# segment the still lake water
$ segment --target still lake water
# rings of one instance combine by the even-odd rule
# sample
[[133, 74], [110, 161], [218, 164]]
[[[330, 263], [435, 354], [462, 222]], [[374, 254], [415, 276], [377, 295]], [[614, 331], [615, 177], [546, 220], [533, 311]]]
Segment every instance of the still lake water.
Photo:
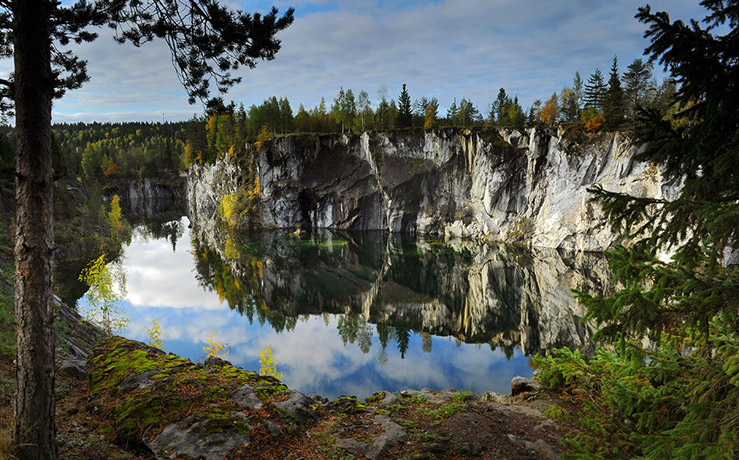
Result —
[[[443, 242], [379, 233], [350, 234], [325, 231], [297, 237], [286, 231], [228, 237], [210, 245], [190, 227], [186, 218], [135, 227], [133, 238], [115, 267], [125, 273], [127, 294], [122, 304], [131, 321], [121, 335], [147, 343], [153, 319], [160, 321], [164, 349], [199, 362], [205, 358], [204, 346], [211, 335], [231, 348], [225, 359], [248, 370], [259, 370], [260, 348], [270, 346], [278, 369], [289, 388], [333, 398], [345, 393], [363, 398], [381, 390], [452, 388], [509, 393], [512, 376], [532, 376], [528, 355], [566, 346], [590, 350], [591, 329], [578, 324], [584, 310], [572, 299], [571, 287], [597, 293], [607, 286], [603, 256], [501, 246], [472, 241]], [[77, 304], [82, 310], [88, 305], [84, 296]]]

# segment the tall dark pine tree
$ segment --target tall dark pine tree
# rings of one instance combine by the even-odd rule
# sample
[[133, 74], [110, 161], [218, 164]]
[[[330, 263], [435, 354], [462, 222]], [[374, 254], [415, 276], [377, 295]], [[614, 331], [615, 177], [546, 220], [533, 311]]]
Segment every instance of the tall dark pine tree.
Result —
[[645, 63], [642, 59], [637, 58], [628, 66], [626, 71], [623, 76], [625, 99], [625, 108], [627, 115], [636, 123], [638, 107], [642, 105], [645, 97], [651, 76], [651, 72], [653, 65], [650, 61]]
[[[684, 397], [677, 398], [662, 391], [652, 394], [662, 401], [643, 401], [645, 406], [638, 409], [649, 421], [638, 424], [643, 427], [658, 426], [665, 430], [655, 435], [643, 456], [651, 458], [736, 458], [739, 450], [739, 268], [729, 265], [726, 256], [739, 247], [739, 70], [739, 2], [735, 0], [706, 0], [701, 4], [710, 10], [702, 28], [699, 22], [671, 22], [667, 12], [652, 12], [648, 6], [640, 9], [636, 17], [649, 26], [644, 36], [652, 40], [646, 52], [670, 71], [679, 86], [674, 101], [680, 108], [670, 121], [656, 110], [643, 110], [637, 138], [646, 146], [636, 159], [659, 165], [666, 179], [681, 185], [678, 196], [670, 199], [643, 198], [597, 188], [593, 190], [616, 229], [620, 229], [632, 245], [615, 249], [608, 261], [623, 288], [607, 298], [582, 296], [588, 307], [588, 316], [600, 323], [599, 338], [624, 339], [644, 337], [647, 333], [665, 347], [676, 343], [694, 347], [688, 357], [678, 351], [660, 354], [658, 349], [636, 353], [637, 365], [645, 366], [644, 357], [649, 352], [650, 385], [667, 388], [673, 379], [688, 379]], [[669, 263], [658, 258], [660, 251], [675, 251]], [[659, 414], [646, 410], [649, 404], [659, 409]]]
[[600, 70], [596, 69], [594, 73], [589, 78], [585, 85], [584, 98], [585, 106], [597, 112], [602, 112], [604, 108], [605, 97], [607, 88], [606, 87], [603, 76]]
[[398, 99], [398, 106], [397, 128], [406, 128], [412, 126], [412, 112], [411, 99], [406, 88], [406, 84], [403, 84], [401, 93]]
[[604, 101], [605, 128], [609, 130], [617, 130], [623, 122], [624, 114], [624, 108], [623, 99], [624, 97], [619, 74], [617, 57], [614, 56]]
[[13, 430], [13, 454], [20, 459], [56, 459], [54, 382], [55, 336], [52, 279], [52, 254], [55, 249], [53, 233], [53, 199], [51, 115], [52, 99], [61, 96], [65, 90], [79, 87], [87, 79], [86, 62], [69, 52], [59, 51], [69, 43], [89, 42], [96, 38], [90, 27], [110, 26], [116, 30], [118, 42], [129, 42], [138, 47], [156, 38], [164, 39], [172, 52], [175, 72], [187, 91], [190, 102], [207, 99], [213, 82], [219, 91], [224, 91], [241, 80], [230, 73], [241, 66], [254, 67], [258, 59], [272, 59], [281, 46], [275, 35], [293, 21], [292, 8], [279, 18], [276, 8], [266, 15], [230, 11], [213, 0], [200, 0], [192, 2], [163, 0], [125, 1], [102, 0], [92, 3], [81, 0], [64, 6], [59, 2], [48, 0], [3, 1], [0, 7], [0, 56], [14, 59], [14, 71], [7, 79], [0, 79], [2, 108], [15, 110], [17, 149], [16, 171], [15, 302], [17, 348]]
[[452, 126], [456, 125], [458, 117], [459, 111], [456, 101], [456, 97], [454, 99], [447, 111], [447, 123]]
[[398, 349], [401, 354], [401, 359], [404, 359], [405, 353], [408, 349], [410, 341], [410, 330], [402, 328], [399, 328], [395, 330]]
[[501, 87], [495, 100], [491, 105], [491, 110], [489, 116], [491, 122], [501, 126], [506, 124], [508, 118], [505, 109], [510, 100], [506, 93], [505, 89]]

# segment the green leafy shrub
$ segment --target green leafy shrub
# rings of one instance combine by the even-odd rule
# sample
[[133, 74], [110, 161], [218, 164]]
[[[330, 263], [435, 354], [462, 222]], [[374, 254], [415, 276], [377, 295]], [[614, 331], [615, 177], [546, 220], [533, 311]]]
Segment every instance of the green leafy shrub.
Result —
[[87, 319], [103, 328], [108, 335], [125, 328], [129, 321], [126, 310], [121, 307], [120, 303], [125, 296], [125, 285], [123, 272], [119, 272], [117, 278], [109, 267], [104, 252], [95, 260], [91, 261], [87, 267], [80, 273], [79, 280], [87, 284], [89, 288], [87, 295], [89, 306], [84, 313]]
[[260, 194], [260, 185], [259, 178], [255, 177], [251, 189], [241, 189], [236, 192], [224, 195], [221, 201], [219, 209], [220, 215], [229, 227], [233, 229], [237, 227], [242, 217], [245, 215], [256, 212], [256, 206], [258, 198]]

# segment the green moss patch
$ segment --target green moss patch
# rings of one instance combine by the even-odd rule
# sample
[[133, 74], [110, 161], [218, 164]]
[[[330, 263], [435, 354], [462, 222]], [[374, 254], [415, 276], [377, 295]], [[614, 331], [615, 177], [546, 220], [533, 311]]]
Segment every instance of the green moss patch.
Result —
[[366, 405], [359, 402], [355, 396], [343, 396], [343, 395], [327, 404], [327, 408], [330, 413], [343, 414], [360, 414], [366, 412]]
[[209, 420], [207, 427], [208, 434], [227, 431], [248, 434], [250, 429], [244, 418], [245, 411], [228, 398], [229, 394], [246, 384], [250, 384], [267, 408], [250, 414], [259, 418], [278, 414], [269, 403], [276, 401], [289, 389], [278, 380], [258, 375], [227, 364], [222, 366], [204, 366], [148, 346], [142, 343], [119, 337], [111, 337], [98, 345], [89, 361], [89, 376], [92, 404], [111, 420], [118, 440], [130, 445], [142, 444], [145, 433], [148, 440], [152, 439], [166, 426], [193, 416], [191, 420]]

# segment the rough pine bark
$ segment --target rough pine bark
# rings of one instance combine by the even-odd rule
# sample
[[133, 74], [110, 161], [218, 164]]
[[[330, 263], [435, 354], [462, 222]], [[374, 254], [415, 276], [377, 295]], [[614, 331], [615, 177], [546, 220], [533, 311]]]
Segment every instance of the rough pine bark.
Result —
[[16, 131], [17, 141], [15, 263], [16, 373], [17, 385], [14, 402], [13, 454], [20, 459], [46, 460], [56, 458], [55, 431], [55, 398], [54, 394], [55, 372], [55, 335], [52, 282], [53, 222], [53, 192], [51, 142], [51, 111], [54, 81], [51, 69], [51, 43], [49, 19], [53, 8], [49, 0], [16, 0], [13, 5]]

